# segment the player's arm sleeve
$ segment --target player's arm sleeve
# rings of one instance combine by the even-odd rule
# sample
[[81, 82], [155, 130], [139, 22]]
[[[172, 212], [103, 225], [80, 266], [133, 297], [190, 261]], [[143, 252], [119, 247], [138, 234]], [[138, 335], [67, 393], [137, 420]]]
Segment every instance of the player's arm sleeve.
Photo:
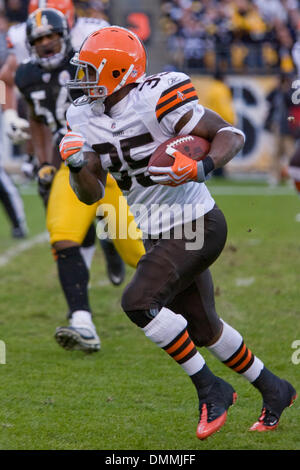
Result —
[[39, 117], [35, 115], [33, 102], [28, 91], [27, 92], [26, 80], [24, 80], [24, 76], [26, 79], [27, 73], [26, 68], [23, 63], [17, 68], [15, 76], [15, 84], [18, 89], [26, 101], [29, 106], [29, 113], [31, 118], [35, 120], [40, 121]]
[[189, 134], [199, 121], [205, 112], [203, 106], [199, 104], [199, 101], [197, 93], [189, 77], [184, 74], [180, 74], [180, 78], [176, 83], [176, 84], [164, 90], [161, 94], [157, 102], [155, 112], [157, 121], [165, 135], [176, 135], [175, 129], [176, 125], [182, 117], [188, 113], [191, 113], [191, 117], [189, 121], [181, 130], [179, 134], [182, 135]]

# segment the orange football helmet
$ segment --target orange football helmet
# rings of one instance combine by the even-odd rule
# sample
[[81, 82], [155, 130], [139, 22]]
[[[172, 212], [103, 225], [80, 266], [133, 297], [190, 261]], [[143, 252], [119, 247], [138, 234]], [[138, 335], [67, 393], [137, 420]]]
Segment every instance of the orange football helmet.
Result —
[[[146, 52], [142, 43], [135, 33], [122, 27], [116, 26], [109, 26], [101, 29], [93, 33], [84, 41], [79, 52], [71, 59], [71, 63], [77, 66], [76, 76], [74, 80], [70, 80], [67, 84], [69, 89], [81, 89], [89, 100], [97, 98], [105, 98], [126, 85], [137, 82], [145, 75], [147, 60]], [[88, 101], [87, 100], [79, 100], [81, 105]]]
[[75, 20], [75, 8], [72, 0], [30, 0], [28, 10], [29, 15], [39, 8], [53, 8], [58, 10], [62, 12], [65, 16], [68, 22], [70, 29], [73, 27]]

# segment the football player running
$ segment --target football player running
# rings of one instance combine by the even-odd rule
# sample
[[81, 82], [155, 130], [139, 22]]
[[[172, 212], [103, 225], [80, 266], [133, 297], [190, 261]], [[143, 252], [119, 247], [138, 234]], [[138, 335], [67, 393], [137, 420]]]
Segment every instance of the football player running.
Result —
[[[90, 249], [82, 249], [82, 244], [96, 216], [97, 209], [108, 204], [115, 208], [118, 221], [130, 224], [134, 217], [126, 211], [127, 205], [125, 200], [121, 208], [126, 212], [119, 217], [119, 203], [123, 197], [114, 179], [109, 178], [107, 196], [94, 205], [88, 206], [78, 201], [69, 184], [69, 168], [60, 160], [57, 143], [67, 131], [65, 113], [70, 103], [65, 83], [75, 72], [75, 67], [69, 63], [74, 51], [71, 46], [68, 27], [65, 16], [58, 10], [46, 8], [35, 10], [27, 19], [27, 40], [29, 44], [31, 59], [21, 64], [17, 69], [15, 81], [21, 93], [28, 103], [30, 127], [34, 152], [40, 163], [39, 179], [44, 181], [50, 188], [49, 197], [47, 201], [47, 225], [54, 256], [57, 262], [60, 283], [68, 303], [70, 325], [56, 329], [55, 337], [58, 343], [66, 349], [81, 349], [90, 352], [100, 350], [100, 340], [93, 323], [88, 293], [89, 270], [92, 254]], [[126, 263], [135, 268], [144, 251], [142, 240], [127, 238], [114, 240], [116, 248]], [[121, 283], [115, 279], [115, 284]]]
[[[89, 35], [71, 62], [78, 65], [75, 79], [67, 83], [70, 89], [84, 91], [85, 97], [74, 102], [67, 112], [67, 118], [71, 129], [62, 140], [60, 147], [61, 156], [70, 168], [70, 183], [78, 199], [90, 205], [103, 197], [108, 171], [114, 175], [133, 210], [136, 203], [140, 207], [141, 217], [137, 218], [145, 236], [146, 253], [140, 261], [132, 279], [123, 292], [122, 306], [129, 319], [142, 329], [146, 336], [174, 359], [190, 377], [198, 393], [200, 415], [196, 433], [199, 439], [204, 439], [221, 428], [225, 422], [228, 409], [236, 400], [236, 393], [231, 385], [212, 373], [196, 346], [205, 347], [223, 363], [244, 377], [261, 392], [263, 404], [261, 415], [250, 430], [261, 432], [276, 429], [283, 411], [296, 398], [296, 392], [291, 384], [275, 375], [248, 348], [239, 332], [219, 317], [215, 310], [214, 289], [209, 267], [221, 253], [226, 242], [227, 228], [224, 216], [215, 203], [205, 184], [205, 180], [211, 171], [224, 165], [232, 159], [243, 146], [245, 137], [240, 130], [231, 126], [215, 113], [202, 107], [189, 77], [183, 73], [169, 72], [146, 77], [146, 54], [142, 44], [135, 34], [123, 28], [111, 26]], [[148, 167], [150, 156], [161, 143], [172, 137], [192, 134], [211, 141], [210, 153], [200, 162], [191, 160], [180, 152], [169, 149], [174, 159], [173, 167]], [[197, 210], [199, 203], [204, 210], [204, 240], [202, 248], [186, 249], [187, 233], [193, 232], [198, 225]], [[174, 222], [184, 221], [180, 238]], [[164, 217], [168, 206], [174, 209], [174, 217]], [[162, 214], [163, 233], [155, 222], [159, 219]], [[185, 203], [193, 209], [183, 214]], [[99, 112], [97, 117], [93, 111], [96, 106]], [[118, 132], [113, 132], [111, 123]]]

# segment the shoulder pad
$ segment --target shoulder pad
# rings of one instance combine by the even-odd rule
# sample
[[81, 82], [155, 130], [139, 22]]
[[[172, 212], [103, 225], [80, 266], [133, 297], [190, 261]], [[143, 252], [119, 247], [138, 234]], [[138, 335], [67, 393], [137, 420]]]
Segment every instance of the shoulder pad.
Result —
[[15, 83], [19, 89], [23, 89], [36, 83], [40, 81], [41, 77], [41, 71], [37, 64], [33, 60], [25, 60], [18, 66], [15, 77]]
[[[89, 105], [88, 104], [80, 106], [76, 106], [72, 103], [67, 110], [66, 115], [66, 117], [67, 123], [70, 129], [75, 132], [80, 132], [81, 127], [89, 121], [88, 120]], [[80, 100], [80, 98], [79, 97], [76, 101]]]
[[166, 114], [177, 109], [190, 101], [199, 100], [195, 89], [192, 84], [190, 77], [183, 73], [179, 72], [167, 72], [147, 77], [138, 87], [140, 94], [141, 101], [147, 102], [155, 112], [158, 122], [160, 122]]

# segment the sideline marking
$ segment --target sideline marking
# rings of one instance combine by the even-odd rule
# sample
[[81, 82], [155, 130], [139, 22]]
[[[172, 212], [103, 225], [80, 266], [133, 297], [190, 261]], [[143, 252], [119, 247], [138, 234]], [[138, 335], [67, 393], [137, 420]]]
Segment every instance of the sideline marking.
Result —
[[41, 244], [46, 242], [49, 241], [49, 236], [47, 232], [43, 232], [28, 240], [23, 241], [16, 245], [10, 248], [0, 256], [0, 267], [3, 267], [10, 263], [11, 259], [12, 260], [20, 254], [29, 250], [33, 247], [38, 244]]

